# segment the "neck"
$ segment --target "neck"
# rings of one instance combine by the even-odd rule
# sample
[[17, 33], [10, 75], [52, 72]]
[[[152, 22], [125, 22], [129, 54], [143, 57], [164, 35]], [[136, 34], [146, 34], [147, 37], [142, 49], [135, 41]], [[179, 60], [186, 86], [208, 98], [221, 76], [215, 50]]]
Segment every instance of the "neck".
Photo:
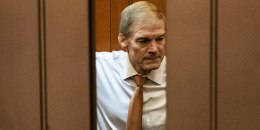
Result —
[[151, 72], [152, 71], [148, 71], [142, 70], [138, 71], [135, 69], [139, 74], [144, 75], [145, 75]]

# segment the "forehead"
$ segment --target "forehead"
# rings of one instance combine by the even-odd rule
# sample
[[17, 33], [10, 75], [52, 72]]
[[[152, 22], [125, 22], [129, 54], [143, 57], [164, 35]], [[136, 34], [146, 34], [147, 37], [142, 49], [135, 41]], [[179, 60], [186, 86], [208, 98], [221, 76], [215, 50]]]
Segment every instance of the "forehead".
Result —
[[159, 19], [154, 20], [154, 19], [152, 20], [148, 20], [136, 22], [132, 25], [132, 36], [154, 36], [161, 35], [165, 34], [165, 25], [163, 20], [157, 20]]

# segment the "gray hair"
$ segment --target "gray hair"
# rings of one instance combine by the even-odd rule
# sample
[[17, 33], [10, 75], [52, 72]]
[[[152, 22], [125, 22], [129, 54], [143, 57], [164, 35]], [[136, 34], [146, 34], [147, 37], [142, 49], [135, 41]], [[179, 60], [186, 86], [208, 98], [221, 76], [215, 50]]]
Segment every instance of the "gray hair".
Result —
[[127, 7], [122, 11], [121, 15], [121, 19], [119, 27], [119, 31], [123, 36], [124, 34], [125, 38], [129, 38], [131, 35], [132, 34], [131, 27], [133, 25], [134, 21], [143, 21], [147, 18], [148, 18], [152, 16], [158, 19], [159, 20], [163, 20], [165, 24], [165, 17], [163, 13], [153, 4], [149, 2], [145, 1], [141, 1], [134, 3]]

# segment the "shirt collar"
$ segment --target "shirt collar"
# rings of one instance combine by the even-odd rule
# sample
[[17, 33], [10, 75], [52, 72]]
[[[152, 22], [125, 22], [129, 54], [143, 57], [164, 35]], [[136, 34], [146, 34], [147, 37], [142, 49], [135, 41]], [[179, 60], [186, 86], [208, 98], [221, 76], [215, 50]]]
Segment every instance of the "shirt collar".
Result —
[[[159, 68], [155, 70], [153, 70], [148, 74], [144, 76], [155, 82], [158, 84], [163, 84], [163, 75], [165, 70], [166, 64], [166, 58], [165, 56]], [[122, 76], [122, 79], [126, 79], [138, 74], [135, 70], [131, 64], [129, 60], [128, 53], [126, 56], [126, 67], [124, 67], [124, 70], [121, 76]]]

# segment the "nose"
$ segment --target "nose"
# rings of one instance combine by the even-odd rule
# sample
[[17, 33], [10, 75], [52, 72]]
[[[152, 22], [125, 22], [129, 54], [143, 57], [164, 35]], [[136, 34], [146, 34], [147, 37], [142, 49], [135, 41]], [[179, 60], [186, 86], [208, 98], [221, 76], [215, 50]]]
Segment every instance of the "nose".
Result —
[[148, 52], [153, 53], [158, 51], [158, 46], [155, 40], [152, 40], [149, 46], [148, 51]]

